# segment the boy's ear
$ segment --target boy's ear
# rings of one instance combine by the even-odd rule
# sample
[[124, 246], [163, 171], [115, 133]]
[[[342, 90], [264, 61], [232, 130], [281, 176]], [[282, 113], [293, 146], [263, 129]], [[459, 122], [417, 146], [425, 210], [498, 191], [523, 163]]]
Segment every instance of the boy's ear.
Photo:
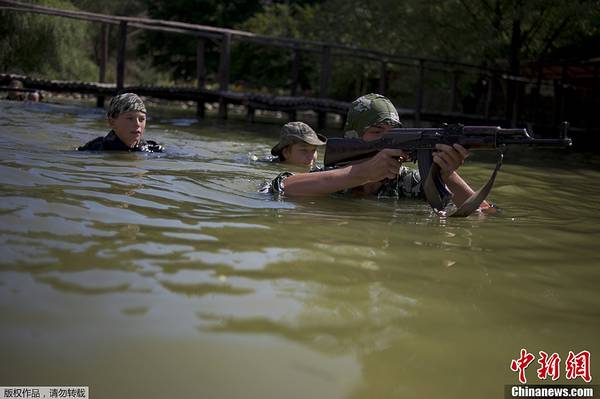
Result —
[[108, 123], [111, 128], [114, 128], [115, 120], [113, 118], [109, 117], [108, 118]]

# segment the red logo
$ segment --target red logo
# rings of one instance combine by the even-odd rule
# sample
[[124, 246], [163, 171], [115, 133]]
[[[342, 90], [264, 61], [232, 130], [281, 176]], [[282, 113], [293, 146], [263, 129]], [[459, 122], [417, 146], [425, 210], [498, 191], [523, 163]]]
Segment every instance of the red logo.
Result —
[[548, 375], [552, 376], [552, 381], [558, 380], [560, 376], [560, 363], [561, 359], [557, 353], [554, 353], [549, 357], [547, 353], [543, 351], [539, 351], [540, 359], [537, 360], [541, 367], [537, 371], [538, 378], [543, 380], [547, 379]]
[[[565, 362], [566, 378], [572, 380], [580, 377], [587, 383], [591, 382], [592, 378], [590, 369], [591, 355], [589, 351], [582, 351], [576, 354], [570, 351]], [[560, 376], [560, 368], [561, 358], [556, 352], [549, 355], [543, 351], [539, 351], [539, 358], [537, 362], [540, 366], [537, 370], [537, 377], [541, 380], [545, 380], [551, 377], [552, 381], [558, 380]], [[510, 368], [513, 372], [518, 372], [519, 383], [526, 384], [527, 382], [525, 371], [530, 364], [535, 360], [535, 356], [523, 347], [520, 352], [520, 357], [511, 361]]]
[[521, 354], [520, 358], [512, 361], [510, 367], [512, 371], [519, 371], [519, 381], [524, 385], [527, 381], [525, 374], [525, 370], [536, 357], [532, 354], [527, 352], [525, 348], [521, 349]]
[[592, 379], [590, 371], [590, 356], [591, 356], [589, 351], [582, 351], [575, 355], [572, 351], [569, 351], [569, 354], [566, 360], [566, 379], [574, 379], [580, 376], [584, 381], [589, 383]]

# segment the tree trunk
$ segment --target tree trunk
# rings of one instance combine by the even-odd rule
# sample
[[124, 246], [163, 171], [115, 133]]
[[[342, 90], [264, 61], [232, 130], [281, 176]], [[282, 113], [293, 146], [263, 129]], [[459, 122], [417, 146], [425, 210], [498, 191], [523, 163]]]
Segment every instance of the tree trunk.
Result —
[[[520, 72], [520, 55], [522, 44], [522, 32], [521, 25], [523, 8], [523, 4], [522, 0], [517, 0], [514, 5], [514, 9], [511, 40], [509, 54], [509, 72], [511, 76], [518, 76]], [[509, 79], [507, 82], [507, 89], [506, 118], [513, 126], [518, 118], [518, 111], [516, 105], [517, 81], [513, 79]]]

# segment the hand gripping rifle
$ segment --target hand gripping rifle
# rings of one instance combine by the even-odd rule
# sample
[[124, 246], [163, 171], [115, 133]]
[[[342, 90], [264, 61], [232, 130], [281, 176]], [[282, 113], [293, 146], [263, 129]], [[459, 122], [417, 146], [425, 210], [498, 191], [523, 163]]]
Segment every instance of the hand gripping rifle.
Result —
[[565, 121], [561, 128], [561, 137], [557, 139], [539, 139], [531, 137], [525, 129], [505, 129], [493, 126], [478, 126], [448, 125], [438, 128], [397, 128], [391, 129], [379, 139], [367, 142], [357, 138], [330, 138], [327, 142], [324, 159], [325, 167], [344, 166], [356, 161], [374, 156], [378, 152], [386, 148], [401, 149], [410, 155], [410, 159], [417, 162], [422, 179], [422, 186], [426, 199], [437, 213], [443, 211], [452, 196], [441, 179], [439, 167], [433, 162], [432, 153], [438, 143], [450, 145], [457, 143], [470, 150], [498, 150], [498, 158], [496, 166], [488, 182], [468, 199], [463, 205], [449, 216], [467, 216], [476, 210], [489, 193], [494, 183], [498, 171], [502, 164], [504, 150], [508, 146], [519, 145], [552, 148], [566, 148], [572, 145], [571, 139], [567, 136], [569, 125]]

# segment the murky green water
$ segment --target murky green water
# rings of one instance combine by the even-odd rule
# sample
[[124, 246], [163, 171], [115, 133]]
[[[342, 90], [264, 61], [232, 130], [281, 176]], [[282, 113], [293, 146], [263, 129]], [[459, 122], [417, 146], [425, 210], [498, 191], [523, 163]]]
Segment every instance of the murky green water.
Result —
[[[516, 162], [532, 153], [510, 152], [490, 198], [504, 210], [498, 216], [440, 220], [423, 203], [366, 199], [319, 198], [277, 201], [256, 192], [257, 185], [280, 172], [278, 166], [248, 162], [247, 153], [267, 154], [276, 134], [276, 126], [192, 124], [185, 120], [151, 119], [146, 135], [167, 145], [167, 154], [95, 154], [74, 152], [70, 149], [106, 132], [102, 112], [78, 107], [0, 102], [0, 385], [88, 385], [92, 398], [204, 397], [209, 398], [502, 398], [504, 385], [517, 383], [517, 375], [508, 368], [521, 349], [559, 354], [563, 362], [560, 382], [567, 383], [563, 367], [569, 351], [590, 350], [593, 361], [600, 355], [600, 257], [599, 253], [600, 160], [579, 155], [558, 159], [547, 153], [526, 162]], [[463, 175], [476, 185], [484, 182], [492, 167], [476, 155], [463, 167]], [[537, 384], [537, 361], [526, 370], [529, 381]]]

